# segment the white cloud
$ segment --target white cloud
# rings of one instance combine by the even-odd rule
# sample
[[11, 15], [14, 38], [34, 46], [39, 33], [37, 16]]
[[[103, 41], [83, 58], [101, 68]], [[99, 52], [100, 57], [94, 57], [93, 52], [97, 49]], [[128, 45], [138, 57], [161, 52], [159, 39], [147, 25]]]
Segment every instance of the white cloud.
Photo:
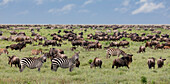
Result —
[[122, 8], [115, 8], [114, 11], [120, 11], [118, 12], [124, 13], [128, 11], [129, 9], [124, 7]]
[[86, 9], [82, 9], [82, 10], [77, 11], [80, 13], [88, 13], [90, 11]]
[[37, 5], [43, 4], [43, 0], [35, 0]]
[[124, 5], [122, 6], [128, 6], [130, 2], [130, 0], [124, 0], [122, 4]]
[[164, 8], [165, 6], [164, 7], [163, 3], [156, 4], [152, 2], [147, 3], [149, 2], [145, 2], [141, 7], [137, 9], [132, 12], [133, 15], [140, 13], [149, 13], [157, 9]]
[[14, 1], [12, 0], [2, 0], [2, 2], [0, 2], [0, 5], [4, 5], [9, 4], [7, 3]]
[[[127, 12], [129, 10], [129, 7], [130, 7], [130, 0], [124, 0], [121, 4], [123, 4], [121, 5], [122, 7], [119, 8], [115, 8], [114, 11], [117, 11], [123, 13]], [[123, 5], [123, 6], [122, 5]]]
[[64, 13], [65, 14], [72, 10], [75, 5], [76, 4], [70, 4], [66, 5], [63, 7], [59, 9], [51, 9], [47, 12], [52, 13]]
[[18, 15], [24, 15], [29, 13], [29, 11], [27, 10], [23, 11], [22, 11], [17, 14]]
[[94, 2], [94, 0], [88, 0], [84, 2], [83, 6], [90, 4]]

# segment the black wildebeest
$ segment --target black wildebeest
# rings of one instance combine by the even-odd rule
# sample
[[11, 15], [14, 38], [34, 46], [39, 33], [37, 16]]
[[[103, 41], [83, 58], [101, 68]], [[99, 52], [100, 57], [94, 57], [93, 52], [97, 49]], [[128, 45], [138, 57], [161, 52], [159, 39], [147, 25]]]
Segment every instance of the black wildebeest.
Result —
[[155, 59], [156, 58], [152, 57], [150, 58], [149, 58], [147, 62], [149, 69], [153, 68], [151, 67], [155, 68]]
[[119, 58], [113, 60], [113, 64], [112, 67], [113, 69], [115, 65], [117, 70], [118, 67], [121, 67], [126, 66], [129, 70], [129, 65], [132, 61], [132, 56], [134, 55], [131, 55], [127, 56]]
[[96, 67], [94, 68], [99, 67], [101, 68], [102, 64], [102, 60], [100, 58], [96, 57], [97, 58], [94, 58], [93, 62], [90, 64], [90, 68]]
[[8, 64], [10, 64], [12, 68], [12, 63], [13, 64], [15, 64], [15, 68], [17, 64], [19, 68], [20, 66], [20, 59], [14, 55], [10, 57], [9, 55], [8, 58], [9, 56]]
[[145, 46], [141, 46], [140, 45], [139, 50], [137, 53], [145, 52]]
[[20, 50], [20, 52], [22, 48], [26, 47], [26, 43], [24, 42], [20, 42], [22, 43], [14, 44], [9, 45], [11, 46], [6, 46], [7, 50], [9, 48], [11, 48], [11, 50], [15, 49], [16, 50]]
[[163, 59], [160, 57], [161, 58], [157, 60], [157, 62], [158, 68], [159, 68], [163, 67], [164, 63], [164, 61], [167, 59]]

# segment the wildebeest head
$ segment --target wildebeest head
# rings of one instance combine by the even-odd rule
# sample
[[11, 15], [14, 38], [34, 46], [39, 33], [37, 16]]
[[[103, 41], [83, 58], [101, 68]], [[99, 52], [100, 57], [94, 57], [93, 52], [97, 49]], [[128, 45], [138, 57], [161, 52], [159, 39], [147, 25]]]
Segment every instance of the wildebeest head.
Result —
[[11, 56], [8, 56], [9, 60], [8, 58], [8, 64], [11, 64], [12, 59], [17, 56], [14, 55], [13, 56], [9, 57]]

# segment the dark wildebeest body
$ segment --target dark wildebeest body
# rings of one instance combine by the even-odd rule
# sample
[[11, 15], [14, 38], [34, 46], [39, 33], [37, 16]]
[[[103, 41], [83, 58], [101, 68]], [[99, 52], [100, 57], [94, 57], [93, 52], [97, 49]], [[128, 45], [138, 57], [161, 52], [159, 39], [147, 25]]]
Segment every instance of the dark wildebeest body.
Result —
[[25, 42], [20, 42], [22, 43], [15, 44], [9, 45], [11, 46], [6, 46], [7, 50], [9, 48], [11, 48], [11, 50], [15, 49], [16, 50], [20, 50], [20, 52], [22, 48], [26, 47], [26, 46]]
[[12, 68], [12, 63], [13, 64], [15, 64], [15, 68], [17, 64], [19, 68], [20, 66], [20, 59], [14, 55], [10, 57], [9, 55], [8, 58], [9, 56], [8, 64], [10, 64]]
[[155, 58], [153, 57], [151, 58], [149, 58], [147, 62], [149, 69], [153, 68], [151, 67], [155, 68]]
[[161, 58], [157, 60], [157, 62], [158, 68], [159, 68], [163, 67], [164, 63], [164, 61], [167, 59], [163, 59], [160, 57]]
[[119, 58], [113, 60], [113, 64], [112, 67], [113, 69], [115, 65], [117, 70], [118, 67], [121, 67], [126, 66], [129, 70], [129, 65], [132, 61], [132, 56], [134, 55], [131, 55], [127, 56]]
[[95, 67], [100, 67], [101, 69], [102, 64], [102, 60], [97, 57], [96, 58], [95, 57], [93, 61], [90, 65], [90, 68], [94, 67], [97, 68]]
[[145, 46], [141, 46], [140, 45], [139, 50], [137, 53], [145, 52]]

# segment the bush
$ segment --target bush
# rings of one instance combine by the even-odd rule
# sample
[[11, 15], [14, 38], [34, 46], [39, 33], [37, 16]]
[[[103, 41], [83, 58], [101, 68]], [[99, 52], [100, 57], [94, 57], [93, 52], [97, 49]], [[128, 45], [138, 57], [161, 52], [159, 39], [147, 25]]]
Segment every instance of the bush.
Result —
[[147, 78], [144, 76], [141, 77], [141, 81], [143, 84], [147, 84]]
[[88, 63], [91, 64], [92, 63], [92, 59], [90, 59]]

